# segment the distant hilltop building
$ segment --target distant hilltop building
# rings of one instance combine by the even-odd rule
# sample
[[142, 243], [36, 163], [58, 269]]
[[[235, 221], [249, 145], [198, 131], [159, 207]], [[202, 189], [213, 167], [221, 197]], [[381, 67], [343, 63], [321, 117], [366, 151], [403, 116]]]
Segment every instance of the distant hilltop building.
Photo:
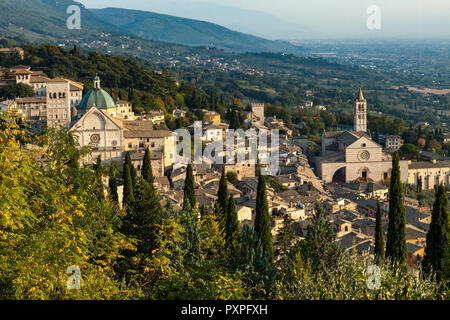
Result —
[[264, 118], [264, 110], [265, 106], [264, 103], [253, 103], [252, 106], [252, 112], [256, 118], [257, 122], [261, 123], [259, 124], [264, 124], [265, 119]]
[[[321, 179], [326, 183], [347, 183], [360, 180], [365, 181], [382, 182], [390, 178], [392, 166], [392, 159], [390, 155], [383, 152], [383, 147], [373, 141], [367, 131], [367, 103], [364, 97], [362, 90], [360, 89], [357, 95], [354, 106], [354, 131], [346, 131], [324, 132], [322, 136], [322, 151], [321, 156], [316, 158], [316, 165]], [[408, 161], [400, 161], [401, 180], [406, 183], [408, 179]]]
[[24, 58], [24, 50], [22, 48], [18, 47], [13, 47], [15, 48], [0, 48], [0, 54], [2, 54], [11, 55], [15, 53], [19, 54], [19, 55], [22, 61]]

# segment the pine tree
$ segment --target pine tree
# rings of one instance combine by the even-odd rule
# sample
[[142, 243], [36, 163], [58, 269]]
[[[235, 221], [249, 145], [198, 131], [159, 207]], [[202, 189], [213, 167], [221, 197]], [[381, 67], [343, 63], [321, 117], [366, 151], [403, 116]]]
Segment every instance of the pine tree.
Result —
[[[193, 173], [192, 165], [188, 164], [186, 171], [186, 176], [184, 188], [184, 203], [189, 202], [190, 207], [194, 210], [196, 210], [197, 202], [196, 204], [195, 189], [195, 183]], [[185, 205], [183, 205], [184, 209]]]
[[155, 184], [154, 183], [154, 178], [152, 170], [151, 160], [150, 153], [149, 149], [147, 148], [145, 152], [144, 159], [143, 158], [142, 174], [141, 174], [145, 181], [146, 181], [151, 185]]
[[241, 278], [247, 287], [252, 288], [251, 297], [254, 298], [258, 298], [267, 297], [272, 292], [272, 288], [276, 275], [277, 270], [268, 262], [266, 254], [263, 249], [260, 238], [253, 228], [247, 225], [244, 225], [238, 239], [239, 243], [239, 248], [238, 253], [232, 259], [232, 269], [241, 273]]
[[380, 203], [378, 200], [377, 205], [376, 221], [375, 234], [375, 261], [377, 264], [381, 263], [384, 259], [384, 246], [383, 231], [382, 212]]
[[394, 152], [392, 159], [392, 169], [389, 193], [389, 221], [386, 248], [386, 258], [390, 259], [393, 265], [400, 267], [402, 269], [406, 268], [407, 257], [406, 234], [406, 212], [403, 202], [403, 195], [401, 178], [400, 174], [399, 159], [398, 152]]
[[268, 262], [271, 264], [273, 261], [272, 236], [271, 231], [271, 227], [268, 209], [268, 206], [266, 190], [266, 181], [264, 175], [259, 175], [258, 182], [256, 204], [256, 209], [254, 227], [255, 231], [261, 239], [262, 248], [267, 256]]
[[443, 270], [442, 266], [442, 262], [446, 253], [446, 251], [450, 244], [450, 231], [448, 205], [448, 201], [446, 191], [444, 185], [442, 184], [438, 186], [433, 206], [432, 217], [428, 233], [427, 234], [426, 241], [425, 256], [422, 264], [423, 268], [424, 274], [430, 274], [431, 271], [436, 272], [437, 278], [441, 280], [441, 274]]
[[225, 233], [226, 247], [233, 252], [236, 250], [238, 238], [239, 226], [239, 222], [234, 199], [233, 195], [230, 195], [227, 207], [227, 216], [226, 220]]
[[307, 234], [304, 241], [301, 242], [301, 251], [304, 261], [311, 264], [313, 271], [321, 271], [330, 270], [330, 267], [336, 265], [337, 262], [342, 251], [338, 244], [335, 242], [336, 236], [332, 223], [324, 218], [324, 213], [322, 205], [320, 203], [316, 203], [315, 212], [307, 229]]
[[289, 214], [285, 214], [283, 218], [283, 223], [278, 232], [276, 237], [275, 248], [276, 246], [275, 255], [277, 258], [281, 259], [287, 255], [291, 247], [292, 242], [295, 236], [291, 226], [293, 222]]
[[225, 229], [228, 209], [227, 208], [229, 200], [229, 194], [227, 184], [227, 180], [225, 171], [225, 167], [223, 167], [222, 170], [222, 174], [219, 182], [218, 195], [217, 193], [218, 198], [218, 202], [220, 206], [221, 210], [222, 216], [218, 216], [219, 222], [222, 230]]

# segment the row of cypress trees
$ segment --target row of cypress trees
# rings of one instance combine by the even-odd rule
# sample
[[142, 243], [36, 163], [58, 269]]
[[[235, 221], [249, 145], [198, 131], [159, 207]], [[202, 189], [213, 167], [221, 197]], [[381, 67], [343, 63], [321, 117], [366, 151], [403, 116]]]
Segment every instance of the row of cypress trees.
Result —
[[[386, 249], [384, 252], [384, 247], [382, 217], [382, 213], [379, 202], [377, 206], [375, 237], [375, 259], [376, 263], [380, 263], [386, 258], [390, 260], [393, 265], [406, 271], [408, 255], [406, 240], [406, 209], [403, 203], [403, 188], [400, 175], [399, 157], [398, 152], [394, 152], [392, 162], [392, 171], [389, 192], [389, 207], [387, 240], [386, 245]], [[430, 227], [426, 239], [425, 255], [422, 264], [423, 275], [428, 275], [434, 273], [438, 280], [442, 278], [442, 274], [449, 271], [444, 270], [444, 265], [450, 258], [450, 227], [447, 192], [443, 184], [436, 187], [435, 201], [433, 207]]]

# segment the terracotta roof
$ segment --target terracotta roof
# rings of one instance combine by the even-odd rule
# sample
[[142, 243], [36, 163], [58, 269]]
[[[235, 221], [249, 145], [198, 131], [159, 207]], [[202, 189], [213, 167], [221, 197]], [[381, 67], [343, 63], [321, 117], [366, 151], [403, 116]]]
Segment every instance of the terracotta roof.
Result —
[[409, 169], [433, 169], [446, 168], [450, 167], [450, 160], [445, 160], [447, 161], [438, 161], [435, 163], [423, 161], [421, 162], [413, 162], [410, 164], [409, 165]]
[[140, 129], [135, 130], [131, 130], [127, 127], [129, 129], [124, 131], [124, 137], [127, 138], [138, 138], [142, 137], [155, 138], [161, 138], [168, 137], [172, 136], [172, 132], [168, 130], [138, 130]]
[[45, 83], [50, 79], [44, 76], [36, 75], [32, 75], [30, 79], [30, 83]]
[[28, 70], [19, 70], [14, 73], [17, 75], [25, 75], [32, 74], [32, 72]]

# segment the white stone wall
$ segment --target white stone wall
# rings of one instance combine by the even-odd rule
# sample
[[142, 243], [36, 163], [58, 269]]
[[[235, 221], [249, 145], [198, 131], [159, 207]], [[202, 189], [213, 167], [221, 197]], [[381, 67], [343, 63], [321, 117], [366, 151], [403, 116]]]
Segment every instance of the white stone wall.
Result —
[[87, 162], [95, 162], [99, 154], [103, 160], [111, 160], [120, 162], [123, 148], [122, 142], [123, 140], [123, 130], [98, 109], [93, 107], [75, 124], [71, 130], [73, 130], [78, 138], [78, 142], [81, 147], [87, 146], [91, 146], [92, 155], [87, 158]]
[[446, 186], [450, 186], [450, 167], [444, 167], [440, 168], [432, 168], [410, 169], [408, 171], [408, 184], [416, 185], [420, 176], [422, 179], [422, 189], [425, 190], [433, 189], [435, 185], [438, 185], [442, 183]]

